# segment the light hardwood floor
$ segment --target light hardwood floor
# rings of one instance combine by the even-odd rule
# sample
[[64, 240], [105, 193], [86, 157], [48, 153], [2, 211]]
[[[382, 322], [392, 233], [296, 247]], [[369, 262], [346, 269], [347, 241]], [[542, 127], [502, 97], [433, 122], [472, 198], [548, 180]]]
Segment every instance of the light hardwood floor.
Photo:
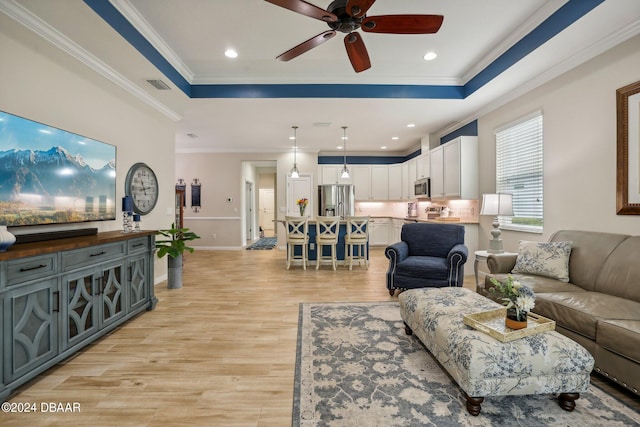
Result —
[[[0, 426], [286, 426], [291, 423], [299, 303], [304, 302], [359, 302], [398, 300], [388, 295], [385, 284], [386, 261], [382, 248], [372, 248], [370, 270], [359, 267], [334, 271], [328, 266], [303, 270], [297, 266], [285, 271], [285, 251], [198, 251], [186, 256], [183, 289], [168, 290], [165, 282], [155, 286], [159, 303], [154, 311], [146, 312], [86, 349], [27, 384], [16, 394], [10, 397], [9, 402], [36, 402], [39, 412], [43, 402], [80, 404], [80, 413], [54, 413], [0, 414]], [[473, 277], [466, 277], [465, 286], [473, 287]]]

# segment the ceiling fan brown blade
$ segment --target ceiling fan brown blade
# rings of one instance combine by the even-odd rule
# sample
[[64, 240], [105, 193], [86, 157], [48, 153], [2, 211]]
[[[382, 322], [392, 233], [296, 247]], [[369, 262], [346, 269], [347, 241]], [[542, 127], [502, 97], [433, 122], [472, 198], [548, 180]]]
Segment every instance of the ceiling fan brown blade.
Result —
[[427, 34], [436, 33], [440, 28], [444, 18], [442, 15], [383, 15], [367, 17], [362, 21], [361, 29], [366, 32], [400, 34]]
[[334, 22], [338, 19], [336, 15], [321, 8], [302, 0], [265, 0], [265, 1], [303, 15], [326, 22]]
[[336, 35], [336, 32], [332, 30], [328, 30], [302, 43], [283, 53], [277, 57], [278, 60], [283, 61], [288, 61], [295, 58], [300, 55], [318, 46], [323, 43], [332, 38]]
[[371, 65], [368, 53], [364, 43], [359, 33], [353, 32], [346, 35], [344, 39], [344, 42], [348, 57], [356, 73], [364, 71], [370, 68]]
[[376, 0], [348, 0], [346, 6], [346, 11], [351, 17], [358, 18], [363, 17]]

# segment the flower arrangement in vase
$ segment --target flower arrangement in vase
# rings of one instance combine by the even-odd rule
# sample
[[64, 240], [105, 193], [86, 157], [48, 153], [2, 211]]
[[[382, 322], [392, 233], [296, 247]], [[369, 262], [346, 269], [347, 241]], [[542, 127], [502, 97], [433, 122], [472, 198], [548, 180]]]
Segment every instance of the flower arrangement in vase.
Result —
[[505, 321], [505, 325], [512, 329], [521, 329], [527, 327], [527, 313], [535, 307], [535, 295], [532, 289], [516, 280], [509, 274], [506, 281], [501, 282], [494, 278], [489, 279], [495, 287], [489, 289], [489, 293], [494, 297], [501, 300], [507, 309], [507, 313]]
[[298, 200], [297, 200], [296, 204], [298, 205], [301, 217], [304, 216], [305, 210], [309, 202], [307, 198], [302, 198]]

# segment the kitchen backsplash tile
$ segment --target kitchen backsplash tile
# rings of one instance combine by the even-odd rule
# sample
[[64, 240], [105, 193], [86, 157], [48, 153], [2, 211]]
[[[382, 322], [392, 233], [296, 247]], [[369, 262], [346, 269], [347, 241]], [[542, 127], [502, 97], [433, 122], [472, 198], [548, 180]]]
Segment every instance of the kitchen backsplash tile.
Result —
[[[440, 208], [449, 207], [449, 217], [458, 217], [462, 220], [474, 221], [478, 221], [479, 217], [479, 200], [451, 200], [440, 202], [419, 201], [417, 211], [419, 219], [427, 219], [427, 210], [430, 208]], [[355, 202], [355, 215], [369, 215], [375, 217], [382, 217], [386, 216], [390, 217], [403, 218], [408, 216], [408, 202]]]

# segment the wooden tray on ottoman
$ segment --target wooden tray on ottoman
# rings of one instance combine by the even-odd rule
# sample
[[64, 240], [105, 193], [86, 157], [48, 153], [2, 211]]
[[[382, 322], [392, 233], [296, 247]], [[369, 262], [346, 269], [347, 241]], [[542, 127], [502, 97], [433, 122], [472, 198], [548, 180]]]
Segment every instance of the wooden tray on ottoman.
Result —
[[503, 307], [492, 310], [467, 315], [463, 315], [463, 322], [467, 325], [489, 335], [502, 342], [507, 342], [546, 331], [553, 331], [555, 328], [555, 321], [533, 313], [528, 313], [527, 320], [527, 327], [519, 330], [514, 330], [505, 326], [506, 308]]

